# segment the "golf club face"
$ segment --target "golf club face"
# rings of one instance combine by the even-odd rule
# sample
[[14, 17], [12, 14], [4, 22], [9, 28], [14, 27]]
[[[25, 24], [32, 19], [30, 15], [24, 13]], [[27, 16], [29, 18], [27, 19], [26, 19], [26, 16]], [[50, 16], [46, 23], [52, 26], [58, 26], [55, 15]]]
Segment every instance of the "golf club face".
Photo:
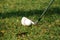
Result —
[[29, 19], [25, 17], [22, 17], [21, 22], [22, 25], [25, 26], [29, 26], [33, 24], [34, 26], [35, 23]]

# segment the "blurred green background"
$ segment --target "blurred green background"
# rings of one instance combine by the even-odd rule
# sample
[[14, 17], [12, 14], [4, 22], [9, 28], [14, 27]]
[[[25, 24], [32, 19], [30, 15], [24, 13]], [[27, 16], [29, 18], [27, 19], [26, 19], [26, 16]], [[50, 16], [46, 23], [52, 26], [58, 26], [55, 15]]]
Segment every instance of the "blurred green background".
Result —
[[[30, 27], [26, 27], [21, 25], [21, 21], [20, 23], [22, 17], [25, 16], [30, 19], [34, 21], [35, 21], [39, 18], [37, 17], [41, 17], [40, 16], [44, 10], [48, 5], [51, 0], [0, 0], [0, 40], [60, 40], [60, 0], [55, 0], [54, 2], [44, 16], [38, 24], [38, 25], [33, 26], [33, 25]], [[18, 35], [16, 34], [21, 34], [23, 32], [27, 32], [27, 34], [25, 34], [21, 36], [22, 35]]]

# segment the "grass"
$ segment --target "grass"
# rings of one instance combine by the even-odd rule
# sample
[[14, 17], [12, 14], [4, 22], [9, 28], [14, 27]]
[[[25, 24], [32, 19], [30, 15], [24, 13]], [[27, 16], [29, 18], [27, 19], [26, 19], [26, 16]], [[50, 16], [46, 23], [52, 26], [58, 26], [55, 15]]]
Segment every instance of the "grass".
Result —
[[[31, 27], [22, 26], [20, 22], [22, 17], [25, 16], [30, 19], [34, 21], [35, 21], [39, 18], [37, 17], [40, 17], [41, 14], [44, 10], [48, 4], [50, 0], [0, 0], [0, 40], [60, 40], [60, 0], [55, 0], [53, 4], [50, 8], [46, 13], [45, 15], [38, 24], [34, 26], [35, 25], [29, 26]], [[27, 32], [27, 33], [23, 35], [21, 33], [23, 32]]]

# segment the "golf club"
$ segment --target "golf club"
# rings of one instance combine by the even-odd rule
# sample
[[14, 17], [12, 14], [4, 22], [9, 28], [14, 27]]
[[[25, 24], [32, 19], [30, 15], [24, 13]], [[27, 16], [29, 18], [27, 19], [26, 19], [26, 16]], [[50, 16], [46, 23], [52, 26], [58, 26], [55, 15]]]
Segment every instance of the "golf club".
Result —
[[51, 0], [49, 4], [43, 12], [36, 22], [34, 22], [29, 19], [25, 17], [22, 17], [21, 22], [22, 25], [26, 26], [30, 26], [32, 23], [34, 25], [38, 23], [42, 18], [47, 11], [50, 6], [51, 6], [54, 1], [55, 0]]

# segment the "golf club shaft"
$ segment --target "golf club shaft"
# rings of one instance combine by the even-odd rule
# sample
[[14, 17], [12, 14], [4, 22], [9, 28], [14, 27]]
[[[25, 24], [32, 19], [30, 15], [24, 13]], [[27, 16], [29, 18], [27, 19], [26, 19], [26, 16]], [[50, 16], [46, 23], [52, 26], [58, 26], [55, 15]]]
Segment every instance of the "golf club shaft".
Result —
[[45, 9], [40, 17], [37, 22], [39, 22], [44, 15], [47, 11], [54, 1], [55, 0], [51, 0], [49, 4], [46, 9]]

